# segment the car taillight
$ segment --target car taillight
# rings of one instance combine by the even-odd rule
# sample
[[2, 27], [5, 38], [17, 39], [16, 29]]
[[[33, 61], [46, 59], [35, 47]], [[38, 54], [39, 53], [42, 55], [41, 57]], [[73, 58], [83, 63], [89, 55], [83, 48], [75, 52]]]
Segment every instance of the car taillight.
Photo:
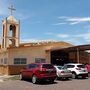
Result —
[[61, 71], [61, 73], [66, 73], [63, 71]]
[[76, 70], [81, 70], [81, 68], [76, 68]]
[[40, 68], [39, 72], [41, 73], [45, 73], [47, 71], [45, 69], [41, 68]]

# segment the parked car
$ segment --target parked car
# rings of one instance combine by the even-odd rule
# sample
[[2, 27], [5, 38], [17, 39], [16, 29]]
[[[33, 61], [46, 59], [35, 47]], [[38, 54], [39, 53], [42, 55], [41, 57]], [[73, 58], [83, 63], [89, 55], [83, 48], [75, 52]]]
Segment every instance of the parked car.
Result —
[[85, 65], [89, 74], [90, 74], [90, 65], [86, 64], [88, 65]]
[[33, 64], [28, 64], [25, 69], [21, 70], [21, 72], [20, 76], [21, 80], [25, 78], [31, 78], [32, 80], [33, 85], [34, 84], [38, 82], [40, 80], [47, 80], [51, 82], [55, 82], [54, 81], [56, 78], [56, 70], [52, 64], [40, 63], [31, 63]]
[[56, 69], [57, 78], [62, 79], [67, 79], [72, 78], [72, 72], [64, 67], [60, 66], [54, 66]]
[[69, 63], [63, 66], [72, 72], [72, 78], [78, 78], [80, 75], [83, 79], [84, 78], [88, 77], [88, 72], [86, 67], [85, 66], [85, 65], [77, 63]]

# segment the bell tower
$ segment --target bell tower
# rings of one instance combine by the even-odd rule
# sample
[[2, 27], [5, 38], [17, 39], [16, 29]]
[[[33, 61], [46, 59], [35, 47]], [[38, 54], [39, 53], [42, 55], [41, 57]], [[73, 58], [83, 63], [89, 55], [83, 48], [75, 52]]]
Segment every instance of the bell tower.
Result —
[[11, 4], [11, 7], [8, 8], [11, 10], [11, 15], [5, 18], [7, 19], [3, 20], [2, 21], [2, 34], [1, 47], [2, 48], [16, 47], [19, 47], [20, 37], [20, 20], [16, 20], [14, 16], [12, 15], [12, 11], [15, 10]]

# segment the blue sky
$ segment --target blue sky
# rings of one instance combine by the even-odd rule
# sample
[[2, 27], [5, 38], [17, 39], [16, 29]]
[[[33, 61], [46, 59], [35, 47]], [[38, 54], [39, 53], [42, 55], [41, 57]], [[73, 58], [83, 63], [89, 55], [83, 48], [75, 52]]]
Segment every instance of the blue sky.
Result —
[[1, 20], [10, 15], [10, 13], [8, 9], [8, 6], [12, 3], [16, 9], [16, 10], [13, 14], [18, 20], [19, 18], [21, 22], [20, 34], [20, 38], [21, 42], [26, 42], [43, 41], [47, 41], [51, 40], [56, 41], [63, 41], [68, 42], [75, 45], [88, 44], [90, 44], [90, 0], [0, 0], [0, 38], [1, 36]]

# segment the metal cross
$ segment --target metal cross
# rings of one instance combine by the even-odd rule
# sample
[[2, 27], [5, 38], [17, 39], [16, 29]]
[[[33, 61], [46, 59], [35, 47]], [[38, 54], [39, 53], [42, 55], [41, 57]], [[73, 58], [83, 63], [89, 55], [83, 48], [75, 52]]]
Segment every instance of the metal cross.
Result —
[[16, 10], [13, 6], [12, 4], [10, 7], [7, 8], [10, 10], [11, 16], [12, 14], [12, 12]]

